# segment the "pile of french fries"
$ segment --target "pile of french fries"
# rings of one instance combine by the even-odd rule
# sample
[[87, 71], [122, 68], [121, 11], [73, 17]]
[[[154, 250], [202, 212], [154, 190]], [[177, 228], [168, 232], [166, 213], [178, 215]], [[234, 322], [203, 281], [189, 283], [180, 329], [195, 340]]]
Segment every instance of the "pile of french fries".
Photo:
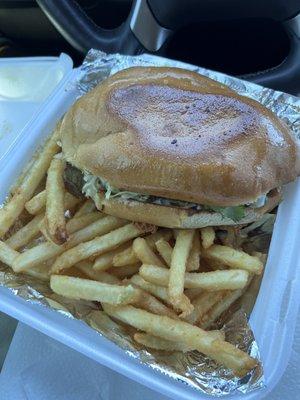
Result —
[[[0, 261], [10, 267], [17, 273], [28, 274], [39, 279], [48, 280], [53, 292], [68, 298], [99, 302], [99, 313], [106, 312], [106, 317], [121, 321], [135, 328], [134, 340], [141, 345], [157, 350], [186, 352], [192, 350], [197, 350], [234, 371], [237, 376], [243, 376], [257, 364], [256, 360], [226, 341], [222, 331], [211, 329], [215, 321], [246, 291], [253, 276], [263, 272], [263, 264], [258, 255], [252, 256], [239, 249], [221, 243], [212, 227], [195, 230], [177, 230], [154, 228], [145, 224], [139, 224], [104, 214], [96, 210], [92, 201], [78, 199], [66, 191], [63, 178], [65, 165], [60, 153], [56, 131], [45, 145], [19, 185], [14, 190], [10, 198], [0, 211]], [[16, 231], [16, 223], [21, 215], [27, 215], [29, 221]], [[41, 190], [41, 183], [46, 179], [45, 187]]]

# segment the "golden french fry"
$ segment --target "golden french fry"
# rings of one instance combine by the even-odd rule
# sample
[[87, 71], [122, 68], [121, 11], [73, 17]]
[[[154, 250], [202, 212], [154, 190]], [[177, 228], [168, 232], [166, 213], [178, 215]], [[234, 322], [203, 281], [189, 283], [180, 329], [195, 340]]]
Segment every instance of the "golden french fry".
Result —
[[[211, 291], [222, 290], [233, 290], [243, 288], [247, 285], [249, 276], [246, 270], [225, 270], [223, 271], [216, 271], [199, 273], [195, 272], [187, 273], [184, 274], [183, 283], [185, 288], [200, 288]], [[161, 286], [167, 286], [170, 278], [170, 271], [164, 268], [145, 264], [140, 267], [139, 273], [145, 280]]]
[[250, 254], [253, 256], [258, 258], [263, 264], [264, 266], [266, 263], [268, 255], [265, 253], [260, 252], [256, 251], [254, 251]]
[[186, 271], [190, 272], [193, 271], [198, 271], [200, 266], [200, 241], [198, 231], [195, 231], [195, 232], [189, 256], [187, 262]]
[[69, 235], [80, 230], [93, 223], [100, 220], [100, 219], [105, 217], [105, 213], [104, 215], [103, 213], [96, 211], [90, 213], [81, 215], [76, 217], [75, 216], [67, 222], [67, 231]]
[[104, 271], [108, 269], [113, 266], [113, 260], [115, 256], [124, 250], [132, 246], [128, 247], [128, 243], [126, 243], [122, 245], [115, 249], [105, 253], [96, 258], [93, 267], [95, 271]]
[[40, 232], [44, 237], [46, 240], [47, 241], [52, 242], [50, 243], [55, 243], [52, 239], [52, 238], [49, 233], [45, 222], [45, 218], [44, 217], [40, 223], [39, 228]]
[[163, 267], [165, 266], [162, 262], [151, 249], [144, 238], [136, 238], [133, 242], [133, 250], [138, 259], [143, 263], [152, 264], [157, 265]]
[[194, 230], [183, 230], [178, 233], [175, 245], [172, 254], [171, 260], [170, 271], [165, 270], [168, 274], [168, 289], [170, 300], [174, 303], [175, 307], [182, 309], [185, 314], [192, 312], [192, 307], [190, 303], [188, 298], [183, 294], [184, 288], [184, 280], [187, 262], [190, 251], [192, 245], [194, 234]]
[[164, 339], [151, 335], [143, 333], [135, 333], [134, 336], [134, 340], [138, 343], [146, 347], [148, 347], [157, 350], [186, 352], [194, 350], [192, 348], [180, 342], [174, 342]]
[[[193, 347], [188, 346], [181, 342], [177, 342], [171, 341], [145, 333], [134, 333], [134, 340], [138, 343], [147, 347], [158, 350], [169, 351], [175, 351], [186, 352], [194, 350]], [[223, 331], [216, 330], [206, 332], [213, 337], [218, 340], [225, 340], [225, 335]]]
[[[175, 309], [182, 312], [181, 317], [185, 316], [187, 314], [185, 310], [189, 308], [184, 303], [182, 308], [182, 303], [177, 307], [171, 302], [168, 293], [167, 289], [164, 287], [158, 286], [149, 282], [145, 281], [140, 275], [135, 275], [130, 278], [130, 282], [150, 293], [156, 297], [162, 300], [162, 301], [170, 306]], [[185, 295], [183, 296], [183, 302], [184, 300]]]
[[215, 232], [213, 228], [214, 227], [207, 227], [201, 228], [201, 235], [202, 247], [205, 249], [207, 249], [214, 244], [215, 238]]
[[20, 185], [17, 187], [12, 196], [4, 206], [0, 210], [0, 236], [2, 238], [20, 215], [24, 208], [25, 204], [31, 197], [45, 175], [47, 170], [54, 155], [59, 150], [59, 146], [57, 144], [57, 134], [53, 134], [47, 142], [28, 172], [24, 177]]
[[201, 318], [204, 314], [208, 312], [213, 306], [224, 298], [229, 292], [227, 291], [214, 291], [212, 292], [204, 292], [197, 297], [192, 302], [194, 309], [192, 313], [186, 317], [186, 321], [192, 324], [196, 324]]
[[36, 266], [34, 267], [29, 269], [24, 272], [25, 274], [40, 280], [47, 281], [51, 280], [50, 279], [49, 270], [49, 266], [45, 264], [40, 264], [42, 265]]
[[243, 290], [238, 290], [228, 292], [217, 304], [216, 304], [205, 314], [200, 318], [199, 322], [199, 326], [200, 326], [204, 329], [208, 329], [221, 315], [224, 312], [243, 294]]
[[0, 242], [0, 261], [9, 266], [13, 268], [13, 264], [14, 260], [18, 257], [20, 253], [13, 249], [8, 246], [5, 242], [1, 241]]
[[90, 312], [86, 318], [87, 321], [90, 326], [94, 329], [99, 331], [99, 327], [100, 327], [102, 332], [103, 329], [110, 333], [115, 330], [120, 331], [120, 325], [115, 322], [103, 311], [102, 311], [95, 310]]
[[88, 258], [102, 254], [115, 248], [122, 244], [127, 242], [136, 237], [144, 233], [145, 233], [140, 226], [133, 224], [128, 224], [111, 232], [99, 237], [97, 237], [87, 242], [78, 244], [78, 245], [66, 251], [58, 257], [52, 267], [51, 272], [56, 273], [63, 269], [68, 268], [72, 266], [78, 262]]
[[139, 275], [134, 275], [130, 278], [130, 282], [147, 291], [159, 299], [163, 300], [165, 303], [173, 307], [173, 305], [169, 298], [167, 289], [164, 287], [153, 284], [145, 280]]
[[130, 247], [124, 250], [117, 254], [113, 257], [113, 266], [117, 267], [121, 267], [125, 266], [139, 262], [139, 260], [133, 250], [132, 246], [130, 246]]
[[[132, 247], [116, 255], [113, 260], [113, 265], [117, 267], [120, 267], [139, 262], [139, 260], [135, 254]], [[155, 250], [155, 242], [159, 240], [161, 238], [165, 238], [163, 239], [168, 240], [172, 237], [172, 232], [169, 230], [160, 230], [150, 235], [145, 237], [145, 239], [152, 250]]]
[[5, 243], [13, 249], [17, 250], [26, 245], [39, 234], [40, 228], [39, 230], [39, 226], [43, 218], [43, 214], [41, 214], [36, 216], [29, 222], [21, 228], [6, 240]]
[[240, 300], [239, 301], [239, 305], [247, 315], [250, 315], [254, 307], [259, 291], [261, 283], [262, 276], [260, 275], [251, 275], [249, 278], [249, 283], [247, 287], [245, 288]]
[[233, 370], [236, 375], [242, 377], [257, 365], [257, 360], [256, 360], [226, 341], [216, 339], [210, 333], [203, 330], [186, 322], [172, 319], [166, 316], [159, 316], [131, 306], [124, 306], [116, 307], [103, 303], [104, 311], [109, 315], [140, 330], [161, 338], [175, 342], [179, 342], [196, 350], [210, 357], [224, 366]]
[[[17, 272], [24, 271], [52, 258], [58, 256], [68, 249], [72, 248], [80, 243], [88, 241], [97, 236], [102, 235], [125, 224], [127, 221], [111, 216], [105, 216], [107, 217], [101, 218], [90, 225], [76, 232], [72, 235], [70, 235], [69, 239], [64, 245], [60, 246], [49, 242], [38, 245], [20, 254], [14, 261], [13, 269]], [[68, 223], [67, 228], [68, 230]]]
[[63, 244], [68, 238], [66, 227], [66, 222], [64, 213], [65, 211], [64, 205], [65, 189], [64, 185], [63, 174], [65, 167], [65, 161], [60, 158], [53, 158], [47, 173], [46, 188], [46, 203], [45, 222], [48, 233], [54, 243], [59, 244]]
[[167, 266], [170, 266], [171, 262], [171, 258], [173, 249], [171, 246], [165, 239], [161, 238], [155, 244], [158, 252], [165, 262]]
[[162, 229], [145, 237], [145, 239], [152, 250], [154, 251], [156, 247], [155, 244], [158, 240], [162, 238], [167, 241], [171, 239], [172, 235], [172, 231], [168, 229]]
[[50, 286], [53, 291], [58, 294], [68, 298], [103, 302], [116, 305], [133, 303], [137, 301], [141, 295], [141, 291], [138, 289], [130, 285], [127, 286], [113, 285], [97, 281], [61, 275], [52, 275], [50, 278]]
[[94, 270], [93, 267], [93, 262], [87, 261], [81, 261], [75, 265], [75, 267], [85, 274], [88, 278], [105, 283], [113, 284], [117, 284], [121, 281], [115, 276], [102, 271], [100, 272]]
[[135, 305], [135, 306], [146, 310], [155, 314], [169, 316], [169, 317], [174, 319], [178, 319], [178, 317], [176, 313], [172, 310], [166, 306], [153, 296], [146, 291], [142, 291], [142, 295], [141, 296]]
[[256, 257], [250, 255], [240, 250], [236, 250], [232, 248], [227, 246], [217, 245], [213, 245], [206, 250], [205, 251], [205, 257], [214, 260], [221, 262], [227, 265], [231, 268], [243, 269], [251, 273], [257, 274], [261, 274], [263, 267], [263, 263]]
[[107, 272], [119, 278], [120, 279], [122, 279], [130, 277], [135, 274], [139, 272], [139, 267], [140, 269], [141, 264], [139, 261], [138, 263], [125, 266], [116, 268], [114, 267], [110, 268]]
[[[43, 191], [39, 193], [26, 202], [25, 207], [26, 209], [30, 214], [35, 215], [39, 214], [44, 211], [46, 204], [46, 190], [43, 190]], [[77, 198], [68, 192], [65, 192], [64, 202], [64, 206], [65, 210], [71, 209], [77, 205], [80, 201], [81, 200]]]
[[46, 204], [46, 190], [43, 190], [34, 196], [29, 200], [27, 201], [25, 205], [25, 209], [31, 214], [33, 215], [37, 215], [42, 212], [43, 212]]
[[91, 213], [95, 211], [96, 211], [96, 207], [94, 202], [90, 199], [87, 199], [79, 208], [76, 212], [74, 216], [75, 218], [80, 217], [86, 214]]

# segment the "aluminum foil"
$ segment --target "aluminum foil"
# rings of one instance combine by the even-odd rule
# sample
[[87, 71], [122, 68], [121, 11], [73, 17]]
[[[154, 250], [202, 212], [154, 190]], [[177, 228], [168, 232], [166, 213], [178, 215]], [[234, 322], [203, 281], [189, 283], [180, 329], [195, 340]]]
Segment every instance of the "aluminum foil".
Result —
[[[196, 351], [185, 353], [173, 352], [149, 351], [142, 348], [132, 340], [132, 330], [109, 319], [101, 310], [99, 304], [93, 302], [69, 300], [52, 293], [47, 283], [22, 274], [17, 275], [0, 263], [0, 285], [10, 288], [13, 294], [18, 295], [27, 301], [53, 308], [67, 317], [83, 320], [102, 335], [113, 341], [138, 361], [164, 374], [193, 388], [197, 391], [214, 396], [223, 396], [236, 393], [247, 393], [260, 388], [264, 385], [263, 370], [260, 362], [257, 367], [242, 379], [234, 377], [231, 371], [217, 365], [211, 360]], [[188, 64], [151, 55], [127, 56], [116, 54], [109, 55], [99, 51], [91, 50], [84, 61], [78, 81], [74, 83], [82, 96], [108, 76], [122, 69], [134, 66], [172, 66], [189, 69], [224, 83], [241, 94], [257, 100], [269, 108], [288, 124], [297, 139], [300, 140], [300, 100], [296, 97], [269, 89], [232, 77]], [[226, 335], [226, 339], [260, 361], [259, 349], [247, 321], [246, 309], [250, 313], [260, 283], [256, 281], [248, 295], [238, 303], [243, 304], [243, 308], [236, 305], [219, 321], [222, 325]], [[271, 222], [255, 228], [251, 234], [251, 239], [248, 244], [252, 250], [258, 249], [266, 252], [272, 228], [274, 217]]]

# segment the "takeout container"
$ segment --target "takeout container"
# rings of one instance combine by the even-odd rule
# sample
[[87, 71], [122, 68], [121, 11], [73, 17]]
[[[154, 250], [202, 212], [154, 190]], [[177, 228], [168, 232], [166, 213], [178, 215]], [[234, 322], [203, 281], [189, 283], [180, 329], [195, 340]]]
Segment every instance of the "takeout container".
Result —
[[[299, 210], [300, 198], [300, 180], [284, 188], [284, 200], [280, 205], [275, 225], [267, 263], [258, 297], [250, 318], [250, 324], [254, 332], [261, 354], [264, 370], [266, 388], [246, 394], [227, 395], [226, 399], [260, 399], [272, 390], [285, 370], [291, 351], [296, 319], [300, 301], [300, 282], [297, 276], [300, 270], [300, 214]], [[6, 313], [92, 358], [102, 364], [161, 393], [176, 399], [192, 400], [196, 398], [207, 399], [211, 397], [142, 364], [80, 321], [68, 318], [52, 310], [22, 299], [6, 288], [0, 287], [0, 310]], [[50, 96], [34, 119], [9, 144], [9, 151], [0, 157], [0, 203], [4, 200], [9, 189], [39, 146], [50, 133], [59, 119], [69, 108], [79, 95], [78, 89], [74, 83], [81, 70], [75, 70]]]
[[58, 57], [41, 57], [19, 58], [0, 58], [0, 160], [9, 152], [11, 144], [15, 141], [21, 131], [31, 119], [35, 117], [43, 103], [52, 92], [65, 84], [73, 70], [73, 63], [70, 57], [66, 54], [62, 54]]

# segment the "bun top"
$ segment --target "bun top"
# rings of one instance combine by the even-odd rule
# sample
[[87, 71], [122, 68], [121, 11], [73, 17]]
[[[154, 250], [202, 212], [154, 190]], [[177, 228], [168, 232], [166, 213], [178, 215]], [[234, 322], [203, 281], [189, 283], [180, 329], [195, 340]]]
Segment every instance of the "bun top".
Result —
[[209, 205], [228, 206], [243, 204], [253, 201], [270, 190], [296, 178], [298, 171], [297, 147], [287, 127], [270, 111], [254, 100], [239, 95], [224, 85], [196, 73], [176, 68], [138, 67], [124, 70], [110, 77], [76, 102], [66, 114], [61, 124], [62, 148], [68, 162], [108, 181], [114, 188]]

